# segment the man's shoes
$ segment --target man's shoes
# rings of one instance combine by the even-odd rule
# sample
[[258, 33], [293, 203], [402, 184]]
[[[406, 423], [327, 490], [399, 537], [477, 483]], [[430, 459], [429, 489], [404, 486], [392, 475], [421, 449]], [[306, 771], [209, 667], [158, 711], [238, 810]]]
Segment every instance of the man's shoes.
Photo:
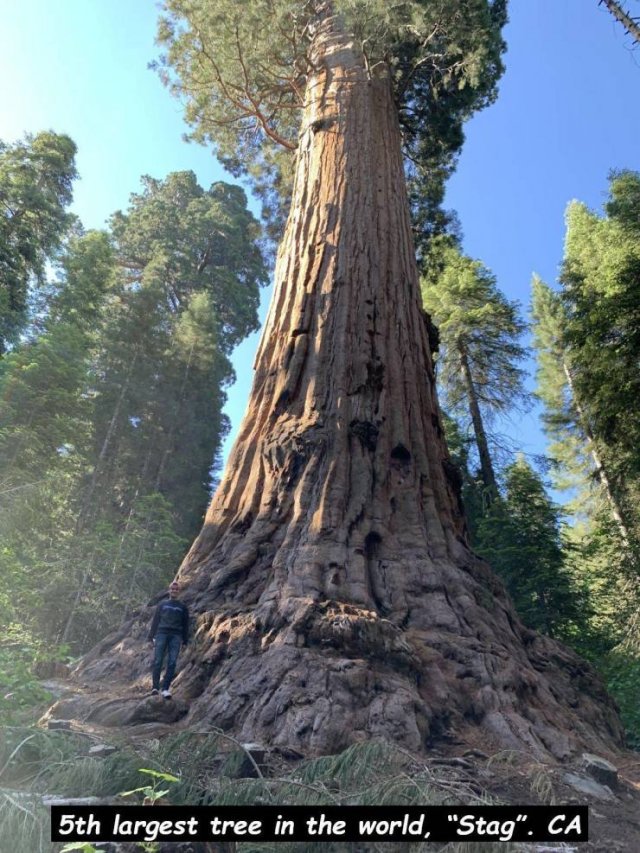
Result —
[[157, 688], [153, 688], [151, 692], [152, 697], [153, 696], [157, 696], [159, 694], [159, 690]]
[[166, 689], [162, 691], [162, 696], [166, 699], [171, 699], [172, 694], [171, 694], [170, 690]]

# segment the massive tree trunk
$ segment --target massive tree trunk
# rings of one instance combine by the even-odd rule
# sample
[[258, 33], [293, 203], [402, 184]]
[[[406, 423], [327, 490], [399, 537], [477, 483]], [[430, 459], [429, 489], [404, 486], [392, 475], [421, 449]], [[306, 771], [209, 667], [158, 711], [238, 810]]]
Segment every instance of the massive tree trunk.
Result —
[[[620, 727], [608, 698], [585, 664], [556, 644], [521, 627], [499, 582], [467, 546], [463, 515], [443, 437], [411, 236], [397, 115], [386, 70], [372, 76], [333, 18], [326, 16], [317, 30], [314, 65], [300, 138], [292, 207], [277, 263], [273, 301], [256, 360], [256, 372], [247, 412], [203, 529], [180, 569], [186, 600], [196, 617], [196, 630], [176, 682], [176, 695], [188, 701], [187, 725], [216, 725], [245, 738], [319, 754], [335, 751], [356, 740], [382, 735], [417, 751], [452, 727], [460, 737], [466, 728], [482, 724], [485, 742], [563, 756], [579, 745], [612, 745], [620, 740]], [[139, 648], [149, 624], [141, 619], [87, 657], [81, 673], [95, 682], [104, 672], [145, 679], [148, 662]]]

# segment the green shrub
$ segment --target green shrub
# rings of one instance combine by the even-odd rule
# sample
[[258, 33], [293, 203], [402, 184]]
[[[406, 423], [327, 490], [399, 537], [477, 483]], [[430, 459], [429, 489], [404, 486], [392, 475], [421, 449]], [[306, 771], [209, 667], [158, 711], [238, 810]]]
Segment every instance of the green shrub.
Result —
[[628, 745], [636, 749], [640, 749], [640, 652], [618, 648], [610, 653], [605, 660], [602, 669], [609, 690], [619, 705], [622, 721], [625, 727]]
[[14, 636], [9, 635], [0, 649], [0, 716], [5, 724], [15, 725], [34, 717], [34, 712], [51, 700], [51, 694], [44, 688], [33, 674], [32, 668], [37, 656], [37, 650], [26, 642], [22, 643]]

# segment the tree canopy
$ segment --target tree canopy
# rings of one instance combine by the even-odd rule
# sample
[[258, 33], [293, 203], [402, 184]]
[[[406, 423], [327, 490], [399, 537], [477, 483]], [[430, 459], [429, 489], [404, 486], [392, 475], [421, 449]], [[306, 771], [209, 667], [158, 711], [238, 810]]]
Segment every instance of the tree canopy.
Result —
[[436, 213], [442, 200], [443, 186], [463, 141], [462, 125], [469, 116], [495, 99], [497, 82], [503, 71], [501, 55], [505, 47], [500, 30], [506, 22], [506, 0], [462, 0], [455, 4], [434, 0], [416, 0], [391, 4], [378, 0], [346, 0], [303, 2], [284, 0], [255, 0], [239, 3], [228, 0], [167, 0], [157, 36], [165, 52], [158, 64], [163, 80], [184, 103], [192, 138], [213, 145], [221, 161], [235, 174], [248, 176], [278, 224], [287, 212], [293, 166], [291, 154], [296, 149], [307, 80], [314, 67], [313, 39], [319, 16], [329, 9], [342, 16], [346, 27], [363, 51], [370, 74], [389, 73], [401, 122], [408, 174], [420, 182], [421, 190], [412, 194], [417, 222], [424, 233], [438, 229]]
[[27, 323], [29, 287], [30, 282], [43, 282], [46, 262], [60, 246], [71, 219], [67, 209], [72, 200], [72, 182], [77, 175], [75, 167], [76, 146], [68, 136], [48, 131], [26, 136], [23, 141], [10, 145], [0, 142], [0, 355], [16, 340]]

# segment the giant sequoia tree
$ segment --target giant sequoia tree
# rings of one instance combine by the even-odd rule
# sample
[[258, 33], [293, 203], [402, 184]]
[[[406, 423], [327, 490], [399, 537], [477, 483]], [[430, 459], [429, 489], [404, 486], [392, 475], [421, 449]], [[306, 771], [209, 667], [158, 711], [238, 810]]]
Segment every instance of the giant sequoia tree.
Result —
[[[212, 724], [233, 730], [242, 737], [319, 753], [338, 749], [353, 741], [381, 735], [418, 750], [447, 729], [482, 724], [487, 739], [562, 756], [580, 743], [616, 743], [621, 730], [608, 699], [586, 665], [558, 645], [523, 628], [499, 582], [467, 546], [464, 523], [444, 440], [436, 397], [427, 326], [422, 312], [404, 177], [398, 113], [434, 65], [463, 87], [490, 60], [496, 39], [492, 4], [481, 0], [400, 3], [386, 9], [373, 3], [335, 2], [233, 4], [175, 0], [166, 30], [179, 83], [191, 73], [191, 116], [211, 133], [239, 126], [249, 146], [259, 131], [285, 139], [286, 126], [297, 149], [291, 208], [276, 267], [273, 301], [255, 363], [255, 377], [246, 416], [203, 528], [180, 569], [186, 599], [196, 615], [195, 635], [175, 685], [191, 724]], [[86, 658], [82, 675], [95, 681], [104, 673], [146, 679], [148, 610]], [[415, 48], [410, 71], [397, 83], [398, 58], [404, 45]], [[96, 719], [120, 720], [111, 697], [92, 711]], [[146, 706], [123, 719], [143, 719], [153, 712]], [[292, 117], [296, 97], [303, 108], [296, 124]]]

